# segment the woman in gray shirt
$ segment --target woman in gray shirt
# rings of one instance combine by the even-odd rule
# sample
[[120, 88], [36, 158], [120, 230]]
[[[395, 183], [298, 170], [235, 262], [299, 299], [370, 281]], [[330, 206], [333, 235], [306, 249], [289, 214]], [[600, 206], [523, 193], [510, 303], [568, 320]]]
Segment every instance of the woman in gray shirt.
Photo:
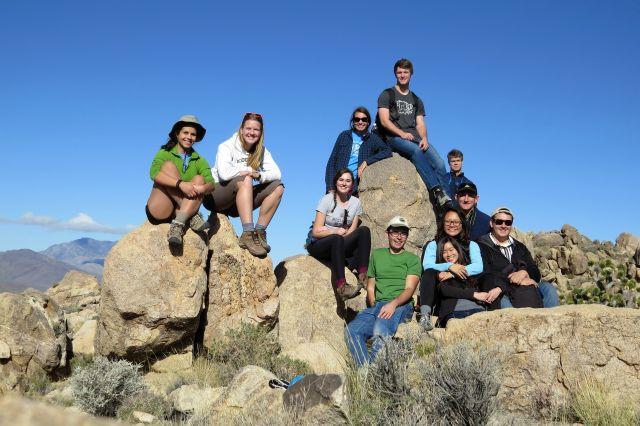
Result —
[[[354, 183], [353, 173], [347, 168], [343, 168], [336, 173], [333, 180], [333, 185], [336, 189], [321, 198], [316, 208], [316, 216], [308, 236], [306, 246], [310, 255], [319, 260], [331, 262], [332, 274], [335, 281], [336, 291], [343, 301], [355, 297], [365, 285], [371, 246], [371, 237], [369, 228], [359, 225], [362, 208], [358, 198], [351, 195]], [[357, 260], [358, 286], [346, 284], [344, 269], [346, 259], [353, 256]]]

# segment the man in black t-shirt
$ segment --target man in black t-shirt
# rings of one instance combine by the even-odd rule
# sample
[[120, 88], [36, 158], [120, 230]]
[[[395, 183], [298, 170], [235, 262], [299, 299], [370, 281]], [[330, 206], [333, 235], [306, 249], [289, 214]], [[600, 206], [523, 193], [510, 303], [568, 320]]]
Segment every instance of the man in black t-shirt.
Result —
[[447, 194], [448, 188], [448, 178], [444, 162], [432, 144], [428, 141], [426, 125], [424, 118], [425, 110], [422, 100], [409, 90], [409, 85], [413, 71], [412, 63], [407, 59], [399, 59], [394, 66], [394, 71], [397, 81], [395, 86], [384, 90], [378, 98], [378, 116], [377, 131], [386, 139], [393, 151], [398, 153], [412, 161], [425, 184], [434, 197], [440, 207], [450, 203], [452, 194]]

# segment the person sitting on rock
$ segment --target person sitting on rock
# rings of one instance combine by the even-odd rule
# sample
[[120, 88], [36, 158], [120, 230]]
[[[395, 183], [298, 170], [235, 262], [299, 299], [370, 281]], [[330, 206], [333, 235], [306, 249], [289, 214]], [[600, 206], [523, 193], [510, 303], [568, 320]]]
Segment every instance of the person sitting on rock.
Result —
[[449, 184], [448, 193], [452, 195], [452, 196], [456, 194], [459, 187], [464, 183], [470, 182], [470, 180], [466, 177], [462, 171], [462, 168], [464, 156], [460, 150], [456, 149], [452, 149], [447, 155], [450, 170], [448, 178], [449, 178], [448, 183]]
[[398, 153], [411, 161], [428, 189], [440, 207], [451, 203], [451, 194], [447, 194], [449, 188], [447, 175], [444, 162], [433, 145], [428, 140], [426, 124], [424, 119], [425, 109], [422, 100], [408, 88], [413, 74], [413, 64], [407, 59], [399, 59], [394, 66], [394, 72], [397, 80], [395, 86], [384, 90], [378, 98], [378, 117], [376, 125], [376, 131], [383, 136], [393, 151]]
[[[331, 267], [337, 293], [343, 301], [355, 297], [365, 285], [371, 246], [371, 237], [369, 228], [365, 226], [358, 226], [362, 212], [360, 200], [351, 194], [354, 183], [353, 173], [347, 167], [337, 171], [332, 181], [333, 192], [325, 195], [321, 198], [316, 208], [316, 216], [307, 239], [306, 247], [310, 255], [321, 261], [327, 260], [331, 262]], [[345, 262], [348, 257], [355, 257], [358, 274], [358, 286], [353, 286], [346, 283], [345, 274]]]
[[551, 283], [540, 282], [541, 278], [540, 272], [530, 252], [525, 245], [510, 235], [514, 218], [512, 211], [506, 207], [499, 207], [493, 211], [490, 221], [491, 232], [479, 238], [478, 243], [480, 247], [485, 271], [494, 275], [505, 282], [509, 282], [509, 292], [507, 297], [492, 297], [487, 299], [487, 303], [492, 303], [494, 308], [498, 308], [498, 303], [501, 308], [507, 308], [514, 307], [511, 297], [521, 307], [525, 306], [536, 307], [536, 297], [532, 295], [530, 289], [518, 289], [517, 286], [531, 286], [537, 289], [544, 307], [553, 307], [559, 305], [557, 291]]
[[[240, 217], [243, 231], [239, 241], [240, 247], [247, 249], [253, 256], [264, 257], [271, 249], [267, 241], [266, 230], [280, 203], [285, 188], [281, 180], [281, 171], [264, 145], [264, 132], [263, 117], [257, 113], [246, 113], [243, 118], [239, 130], [218, 147], [215, 164], [211, 171], [219, 187], [212, 196], [205, 197], [204, 206], [213, 213], [223, 213], [230, 216]], [[253, 209], [260, 207], [257, 223], [254, 226]]]
[[[427, 243], [423, 250], [423, 273], [420, 282], [420, 325], [426, 332], [433, 328], [430, 317], [439, 303], [439, 295], [436, 288], [438, 273], [447, 271], [460, 280], [465, 280], [471, 277], [475, 277], [483, 272], [483, 263], [479, 246], [468, 238], [468, 229], [462, 214], [457, 208], [450, 206], [445, 209], [442, 221], [438, 221], [438, 228], [434, 240]], [[471, 261], [467, 264], [437, 261], [437, 243], [447, 237], [451, 237], [456, 240], [465, 252], [464, 258]]]
[[[394, 335], [400, 323], [409, 321], [413, 313], [413, 297], [421, 272], [420, 258], [404, 249], [408, 237], [409, 225], [406, 219], [401, 216], [396, 216], [389, 221], [386, 231], [388, 239], [388, 248], [380, 248], [373, 251], [371, 257], [367, 274], [367, 308], [359, 312], [355, 318], [346, 326], [345, 335], [349, 350], [357, 366], [373, 361], [386, 340]], [[366, 344], [369, 339], [373, 339], [370, 353]]]
[[392, 156], [392, 152], [388, 145], [375, 133], [369, 133], [369, 126], [371, 119], [369, 111], [361, 105], [352, 112], [350, 123], [350, 129], [340, 133], [336, 141], [327, 163], [325, 175], [326, 192], [330, 192], [335, 190], [333, 179], [338, 169], [349, 168], [354, 177], [353, 195], [357, 194], [359, 181], [365, 168], [378, 161]]
[[[430, 285], [435, 287], [437, 282], [438, 293], [440, 297], [438, 313], [438, 323], [439, 327], [445, 327], [450, 318], [462, 318], [487, 310], [485, 301], [489, 298], [489, 292], [479, 290], [477, 277], [471, 276], [463, 278], [448, 271], [439, 272], [435, 269], [428, 269], [422, 275], [425, 280], [430, 281]], [[445, 236], [437, 242], [436, 261], [440, 264], [444, 263], [452, 265], [466, 266], [470, 263], [467, 252], [456, 238], [449, 236]], [[494, 286], [498, 286], [497, 281], [493, 280]]]
[[182, 246], [184, 229], [187, 223], [192, 230], [199, 232], [203, 232], [209, 227], [209, 223], [203, 219], [199, 212], [203, 197], [213, 191], [215, 186], [208, 162], [193, 149], [193, 145], [203, 139], [206, 130], [193, 115], [184, 115], [176, 122], [169, 133], [169, 140], [162, 146], [153, 159], [150, 170], [150, 176], [154, 183], [145, 209], [148, 220], [153, 224], [166, 223], [171, 222], [167, 238], [170, 245], [177, 247]]
[[488, 215], [477, 208], [479, 197], [476, 186], [472, 181], [468, 181], [461, 184], [456, 191], [456, 201], [464, 216], [465, 221], [469, 230], [469, 239], [476, 242], [480, 237], [489, 233], [490, 229], [489, 223], [490, 219]]

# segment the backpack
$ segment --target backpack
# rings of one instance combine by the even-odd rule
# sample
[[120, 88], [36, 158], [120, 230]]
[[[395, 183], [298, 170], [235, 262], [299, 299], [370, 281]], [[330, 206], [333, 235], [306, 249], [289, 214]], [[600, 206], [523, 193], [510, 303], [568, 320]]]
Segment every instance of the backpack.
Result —
[[[387, 93], [389, 96], [389, 111], [390, 119], [394, 124], [398, 121], [398, 116], [396, 100], [396, 92], [395, 87], [388, 88], [383, 91], [383, 93]], [[396, 135], [389, 132], [383, 127], [378, 113], [376, 113], [375, 122], [374, 127], [372, 131], [376, 133], [382, 140], [386, 142], [388, 138]], [[413, 103], [417, 110], [418, 104], [418, 98], [412, 91], [408, 91], [412, 98]]]

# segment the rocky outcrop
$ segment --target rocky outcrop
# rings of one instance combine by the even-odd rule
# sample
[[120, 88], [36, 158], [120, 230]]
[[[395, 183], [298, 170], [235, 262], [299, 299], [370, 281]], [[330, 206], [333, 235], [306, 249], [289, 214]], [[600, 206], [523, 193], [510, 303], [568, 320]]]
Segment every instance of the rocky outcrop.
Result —
[[[309, 362], [316, 372], [341, 372], [341, 357], [348, 354], [344, 338], [344, 322], [353, 318], [357, 312], [365, 307], [365, 292], [345, 303], [338, 300], [331, 284], [331, 269], [309, 255], [299, 255], [284, 260], [276, 268], [275, 272], [279, 289], [280, 307], [278, 330], [279, 341], [285, 354]], [[350, 272], [345, 271], [348, 283], [356, 285], [358, 279]], [[325, 355], [320, 357], [315, 356], [320, 353]]]
[[634, 400], [640, 397], [640, 311], [633, 309], [616, 309], [599, 305], [565, 306], [550, 309], [509, 309], [477, 314], [462, 320], [453, 320], [448, 323], [446, 331], [446, 341], [451, 342], [459, 339], [482, 344], [495, 351], [502, 361], [503, 371], [503, 381], [498, 397], [504, 407], [514, 411], [531, 412], [533, 403], [543, 397], [558, 403], [565, 401], [569, 394], [585, 375], [599, 379], [609, 389], [624, 390], [625, 398]]
[[100, 287], [97, 280], [94, 276], [77, 271], [69, 271], [60, 282], [56, 283], [45, 292], [63, 309], [65, 313], [78, 311], [90, 307], [96, 307], [100, 301]]
[[0, 425], [49, 426], [97, 426], [120, 425], [123, 424], [115, 420], [111, 421], [105, 418], [96, 418], [84, 413], [80, 412], [73, 408], [64, 408], [16, 396], [6, 396], [0, 400]]
[[110, 251], [105, 262], [96, 344], [96, 352], [102, 355], [120, 357], [135, 360], [169, 351], [191, 349], [202, 309], [207, 282], [206, 272], [207, 246], [201, 237], [189, 230], [184, 237], [184, 244], [182, 252], [171, 252], [166, 237], [169, 225], [152, 225], [148, 222], [121, 239]]
[[616, 239], [616, 243], [593, 241], [581, 234], [572, 226], [564, 225], [560, 231], [534, 233], [523, 233], [515, 238], [530, 239], [534, 255], [538, 264], [544, 281], [555, 283], [559, 290], [561, 301], [566, 304], [599, 303], [619, 307], [623, 306], [635, 308], [640, 306], [640, 295], [638, 285], [640, 281], [640, 268], [634, 255], [638, 249], [638, 238], [630, 234], [623, 233]]
[[263, 409], [268, 409], [271, 413], [282, 410], [283, 402], [282, 398], [284, 391], [280, 389], [271, 389], [268, 385], [269, 380], [276, 378], [274, 374], [257, 366], [250, 365], [245, 367], [236, 374], [228, 386], [222, 401], [216, 408], [217, 411], [232, 411], [249, 410], [253, 407], [260, 407]]
[[244, 322], [255, 324], [274, 323], [278, 314], [278, 297], [272, 263], [269, 257], [262, 259], [253, 256], [246, 250], [239, 247], [236, 235], [229, 220], [226, 216], [218, 214], [214, 229], [209, 242], [210, 255], [208, 281], [208, 302], [206, 320], [204, 331], [204, 346], [209, 347], [213, 339], [224, 337], [226, 330], [238, 328]]
[[14, 389], [21, 389], [24, 384], [24, 380], [29, 376], [43, 373], [52, 377], [63, 373], [67, 364], [67, 341], [65, 324], [62, 311], [47, 295], [33, 290], [22, 294], [0, 293], [0, 395], [3, 390]]
[[436, 220], [426, 187], [417, 173], [413, 164], [396, 153], [392, 158], [377, 162], [367, 168], [362, 176], [359, 187], [359, 197], [362, 203], [363, 209], [362, 222], [371, 229], [372, 241], [372, 247], [383, 247], [389, 245], [385, 232], [388, 221], [395, 215], [402, 215], [407, 219], [411, 228], [406, 247], [410, 251], [420, 256], [422, 247], [426, 242], [434, 237], [437, 228]]

